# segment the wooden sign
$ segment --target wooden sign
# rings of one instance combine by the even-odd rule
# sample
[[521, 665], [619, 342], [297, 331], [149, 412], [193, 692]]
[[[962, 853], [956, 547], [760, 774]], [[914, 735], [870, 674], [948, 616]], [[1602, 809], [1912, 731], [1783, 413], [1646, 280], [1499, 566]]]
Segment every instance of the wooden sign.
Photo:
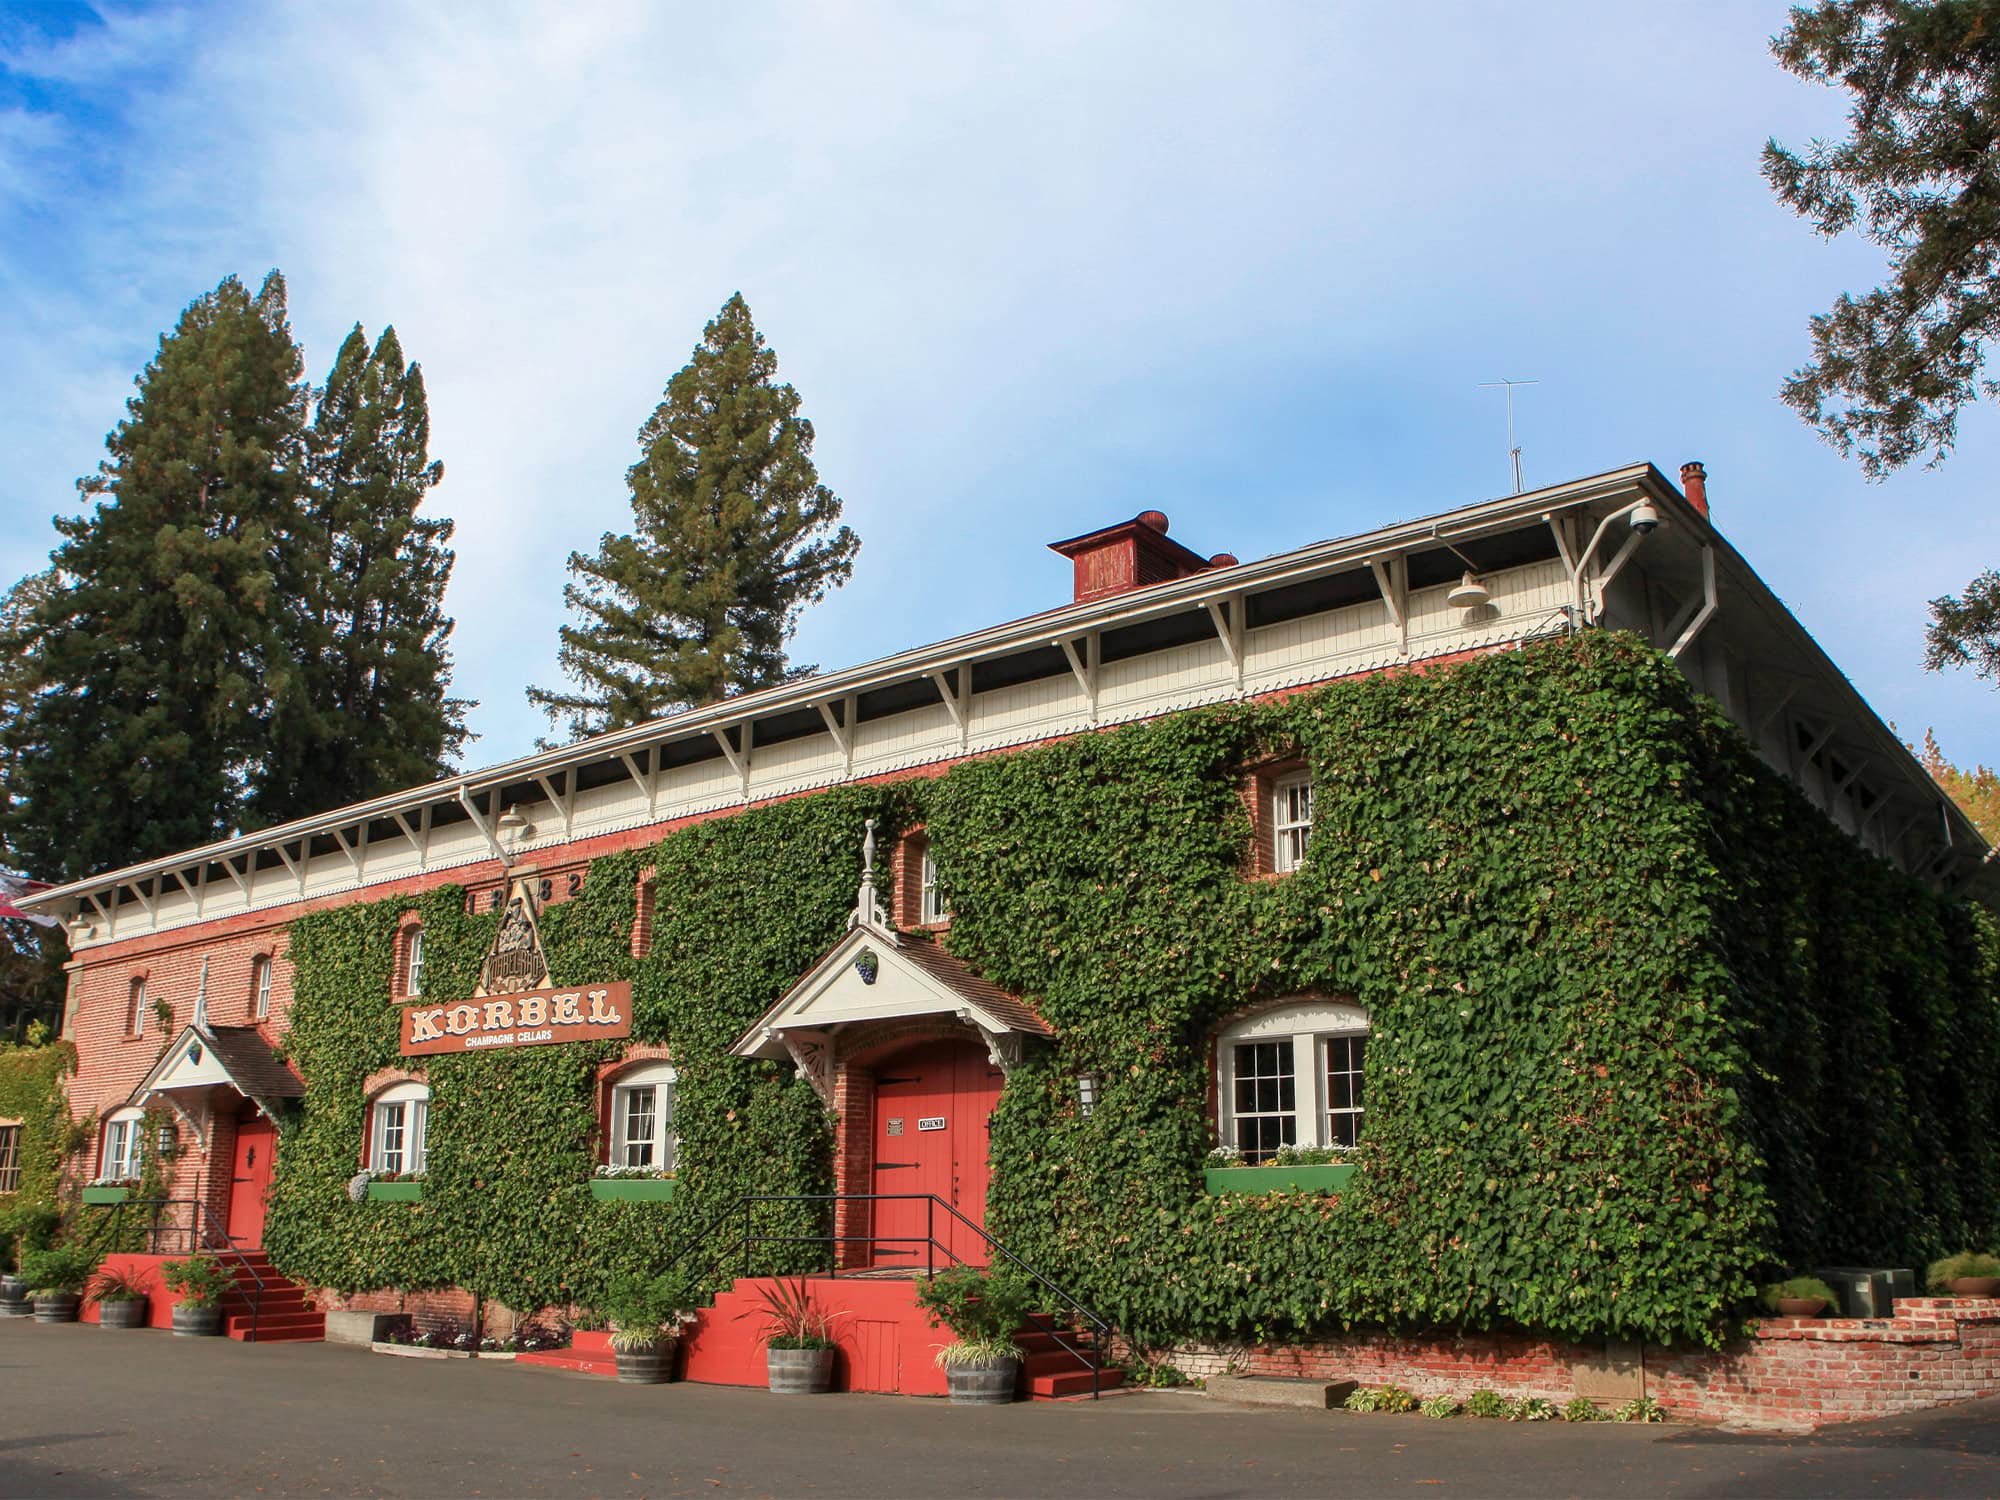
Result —
[[631, 984], [621, 981], [567, 989], [543, 989], [448, 1004], [413, 1003], [404, 1008], [401, 1025], [401, 1055], [412, 1056], [628, 1037], [631, 1033]]
[[526, 878], [512, 880], [503, 914], [492, 944], [482, 964], [480, 981], [474, 995], [481, 998], [494, 995], [515, 995], [548, 985], [550, 976], [538, 931], [536, 890]]

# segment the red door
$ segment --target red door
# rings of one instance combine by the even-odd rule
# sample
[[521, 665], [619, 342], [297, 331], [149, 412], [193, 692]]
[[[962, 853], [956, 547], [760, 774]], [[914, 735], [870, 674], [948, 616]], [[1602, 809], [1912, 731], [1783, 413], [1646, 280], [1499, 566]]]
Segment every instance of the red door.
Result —
[[238, 1122], [228, 1209], [227, 1232], [230, 1242], [239, 1248], [260, 1248], [266, 1212], [266, 1199], [271, 1179], [277, 1136], [276, 1129], [268, 1119], [261, 1116]]
[[945, 1040], [923, 1045], [877, 1065], [874, 1129], [874, 1191], [878, 1194], [934, 1195], [937, 1204], [924, 1197], [887, 1199], [875, 1203], [873, 1265], [924, 1270], [960, 1262], [983, 1265], [988, 1261], [986, 1242], [943, 1206], [954, 1208], [974, 1225], [985, 1225], [990, 1117], [998, 1099], [1003, 1075], [980, 1045]]

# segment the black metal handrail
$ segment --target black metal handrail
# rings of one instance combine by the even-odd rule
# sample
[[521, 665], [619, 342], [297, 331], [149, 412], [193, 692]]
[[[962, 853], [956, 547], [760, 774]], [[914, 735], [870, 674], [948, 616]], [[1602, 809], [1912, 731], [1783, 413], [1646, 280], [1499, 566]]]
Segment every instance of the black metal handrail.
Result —
[[[741, 1248], [743, 1277], [752, 1276], [752, 1247], [767, 1244], [822, 1244], [829, 1248], [829, 1278], [839, 1278], [838, 1247], [850, 1243], [924, 1245], [926, 1253], [926, 1275], [935, 1276], [939, 1250], [955, 1265], [968, 1264], [951, 1245], [937, 1238], [937, 1212], [940, 1208], [1073, 1314], [1072, 1332], [1077, 1322], [1088, 1324], [1095, 1341], [1089, 1350], [1069, 1341], [1056, 1317], [1027, 1313], [1027, 1323], [1085, 1366], [1091, 1374], [1093, 1400], [1101, 1395], [1102, 1356], [1113, 1332], [1109, 1324], [1057, 1283], [1016, 1254], [954, 1206], [934, 1194], [869, 1194], [747, 1194], [719, 1213], [670, 1257], [662, 1269], [680, 1266], [690, 1252], [708, 1242], [742, 1212], [742, 1233], [720, 1245], [701, 1272], [704, 1278]], [[926, 1206], [926, 1236], [756, 1234], [753, 1217], [758, 1204], [784, 1203], [837, 1205], [883, 1201], [925, 1202]]]
[[[114, 1204], [86, 1205], [107, 1211], [106, 1219], [85, 1243], [92, 1246], [109, 1237], [114, 1244], [120, 1243], [125, 1209], [152, 1208], [151, 1221], [141, 1226], [147, 1236], [148, 1254], [170, 1254], [160, 1248], [162, 1236], [185, 1236], [186, 1254], [206, 1252], [232, 1258], [251, 1277], [249, 1341], [254, 1342], [260, 1325], [261, 1301], [266, 1282], [256, 1267], [230, 1240], [224, 1228], [215, 1222], [213, 1214], [200, 1199], [123, 1199]], [[161, 1210], [186, 1205], [191, 1211], [188, 1225], [161, 1225]]]

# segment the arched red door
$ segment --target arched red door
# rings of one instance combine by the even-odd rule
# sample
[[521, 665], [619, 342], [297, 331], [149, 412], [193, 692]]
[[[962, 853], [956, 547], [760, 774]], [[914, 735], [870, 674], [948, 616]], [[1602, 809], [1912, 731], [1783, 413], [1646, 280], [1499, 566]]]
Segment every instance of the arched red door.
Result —
[[955, 1040], [922, 1044], [877, 1064], [873, 1138], [874, 1193], [936, 1197], [886, 1198], [875, 1202], [872, 1262], [876, 1267], [942, 1268], [956, 1261], [983, 1266], [988, 1261], [987, 1243], [945, 1208], [947, 1204], [972, 1224], [984, 1227], [989, 1169], [990, 1118], [999, 1096], [1003, 1076], [982, 1046]]

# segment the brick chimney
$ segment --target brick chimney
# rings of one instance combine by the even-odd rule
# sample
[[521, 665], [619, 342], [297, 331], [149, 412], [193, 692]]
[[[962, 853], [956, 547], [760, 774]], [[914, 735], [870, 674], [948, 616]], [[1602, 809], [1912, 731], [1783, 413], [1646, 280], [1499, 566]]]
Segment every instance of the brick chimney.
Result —
[[1223, 552], [1208, 560], [1168, 537], [1169, 519], [1163, 512], [1149, 510], [1126, 522], [1050, 545], [1051, 549], [1072, 560], [1074, 567], [1074, 602], [1085, 602], [1184, 577], [1211, 567], [1234, 565], [1236, 558]]
[[1706, 473], [1704, 465], [1699, 461], [1691, 461], [1683, 464], [1680, 471], [1681, 486], [1688, 503], [1706, 519], [1710, 516], [1710, 508], [1706, 492]]

